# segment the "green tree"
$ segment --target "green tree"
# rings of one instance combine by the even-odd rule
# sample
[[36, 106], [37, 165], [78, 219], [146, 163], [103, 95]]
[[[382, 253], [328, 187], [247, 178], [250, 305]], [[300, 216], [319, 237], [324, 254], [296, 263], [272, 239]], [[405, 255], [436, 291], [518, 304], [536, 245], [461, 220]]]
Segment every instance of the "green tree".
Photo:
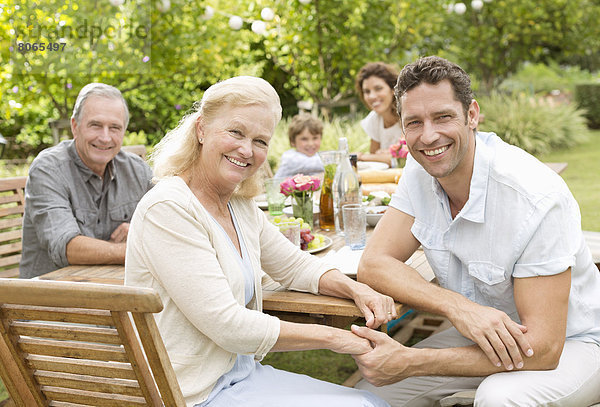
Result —
[[[295, 1], [279, 0], [274, 3], [278, 16], [276, 29], [271, 30], [262, 40], [264, 57], [289, 77], [285, 87], [291, 89], [299, 99], [308, 99], [318, 104], [327, 106], [349, 97], [355, 98], [354, 80], [361, 66], [368, 62], [382, 60], [400, 65], [410, 59], [410, 50], [432, 32], [437, 18], [431, 15], [432, 5], [435, 1], [428, 0], [417, 2], [385, 0], [366, 0], [359, 2], [339, 0], [313, 0], [305, 5]], [[419, 31], [411, 22], [424, 22]], [[427, 20], [425, 16], [433, 17]]]
[[555, 59], [587, 52], [598, 46], [598, 33], [597, 24], [581, 24], [582, 21], [597, 21], [600, 11], [597, 0], [497, 0], [485, 2], [480, 10], [473, 8], [472, 3], [467, 2], [465, 14], [449, 13], [441, 34], [451, 39], [444, 48], [451, 55], [455, 56], [462, 64], [465, 69], [481, 79], [484, 89], [488, 91], [518, 69], [523, 62], [546, 62]]

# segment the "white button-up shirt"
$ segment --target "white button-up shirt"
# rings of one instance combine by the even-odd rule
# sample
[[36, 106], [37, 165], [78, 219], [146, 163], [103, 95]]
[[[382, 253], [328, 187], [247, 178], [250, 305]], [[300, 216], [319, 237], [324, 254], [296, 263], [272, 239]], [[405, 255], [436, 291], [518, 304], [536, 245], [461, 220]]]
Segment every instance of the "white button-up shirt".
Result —
[[415, 218], [411, 231], [422, 246], [440, 285], [463, 295], [474, 302], [502, 310], [515, 320], [519, 320], [513, 295], [513, 279], [558, 274], [571, 267], [571, 287], [569, 299], [566, 338], [600, 343], [600, 275], [582, 235], [579, 207], [562, 178], [525, 151], [506, 143], [493, 133], [479, 132], [476, 137], [476, 151], [468, 201], [456, 217], [452, 219], [448, 198], [438, 181], [424, 170], [422, 166], [410, 157], [391, 201], [391, 206]]

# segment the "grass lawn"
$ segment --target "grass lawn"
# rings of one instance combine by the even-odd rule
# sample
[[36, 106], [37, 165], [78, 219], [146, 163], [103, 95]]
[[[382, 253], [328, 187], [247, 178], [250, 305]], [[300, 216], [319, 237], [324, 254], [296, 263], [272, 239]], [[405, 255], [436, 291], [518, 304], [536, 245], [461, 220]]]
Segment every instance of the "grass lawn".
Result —
[[538, 157], [540, 160], [548, 162], [568, 162], [568, 168], [561, 174], [579, 204], [582, 215], [582, 228], [585, 230], [600, 231], [600, 129], [592, 132], [589, 140], [585, 143], [564, 151], [556, 151], [549, 154]]
[[[582, 216], [582, 226], [584, 230], [600, 231], [600, 158], [600, 131], [593, 131], [588, 142], [568, 150], [555, 152], [538, 157], [541, 161], [552, 162], [568, 162], [568, 167], [562, 175], [580, 205]], [[317, 350], [315, 351], [291, 352], [273, 353], [266, 356], [262, 363], [286, 370], [306, 374], [316, 378], [340, 384], [344, 382], [356, 369], [354, 361], [349, 355], [339, 355], [327, 350]], [[0, 381], [0, 401], [8, 396]]]

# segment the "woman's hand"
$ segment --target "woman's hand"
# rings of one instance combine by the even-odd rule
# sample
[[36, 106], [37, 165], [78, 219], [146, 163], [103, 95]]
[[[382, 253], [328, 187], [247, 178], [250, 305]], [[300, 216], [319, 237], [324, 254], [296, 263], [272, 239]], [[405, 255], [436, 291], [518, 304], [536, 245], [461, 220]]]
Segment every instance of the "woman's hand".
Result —
[[354, 291], [352, 298], [365, 317], [367, 327], [374, 329], [378, 328], [379, 326], [397, 318], [398, 316], [393, 298], [377, 292], [365, 284], [357, 282], [354, 282], [353, 293]]
[[313, 324], [294, 323], [280, 320], [280, 332], [277, 341], [270, 351], [288, 351], [299, 350], [328, 349], [338, 353], [357, 355], [366, 353], [372, 350], [371, 344], [368, 339], [356, 335], [348, 330], [340, 329], [325, 325]]
[[368, 340], [357, 335], [348, 330], [336, 330], [336, 337], [329, 348], [331, 350], [337, 353], [356, 355], [361, 355], [373, 350], [373, 348]]
[[385, 323], [397, 318], [397, 314], [394, 302], [392, 298], [377, 292], [364, 283], [360, 283], [351, 279], [336, 269], [324, 273], [319, 282], [319, 292], [322, 294], [353, 299], [357, 306], [363, 314], [366, 320], [366, 325], [370, 328], [374, 329]]

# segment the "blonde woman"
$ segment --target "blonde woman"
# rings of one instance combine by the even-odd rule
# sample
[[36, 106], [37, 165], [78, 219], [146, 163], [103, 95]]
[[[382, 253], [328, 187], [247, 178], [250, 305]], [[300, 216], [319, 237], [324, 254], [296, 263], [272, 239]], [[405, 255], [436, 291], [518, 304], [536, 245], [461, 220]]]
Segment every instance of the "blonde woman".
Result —
[[131, 224], [126, 262], [126, 284], [154, 288], [161, 297], [165, 309], [157, 315], [157, 322], [188, 406], [388, 406], [385, 402], [368, 392], [351, 389], [262, 365], [257, 361], [269, 352], [324, 348], [342, 353], [361, 354], [371, 350], [370, 343], [348, 331], [325, 326], [290, 323], [262, 313], [261, 269], [287, 288], [354, 299], [365, 315], [368, 326], [375, 327], [395, 317], [394, 302], [363, 284], [356, 282], [290, 243], [268, 220], [251, 199], [259, 190], [257, 171], [266, 160], [268, 147], [276, 125], [282, 116], [278, 94], [265, 80], [252, 77], [235, 77], [209, 87], [193, 113], [185, 117], [157, 146], [152, 156], [157, 184], [140, 202]]

